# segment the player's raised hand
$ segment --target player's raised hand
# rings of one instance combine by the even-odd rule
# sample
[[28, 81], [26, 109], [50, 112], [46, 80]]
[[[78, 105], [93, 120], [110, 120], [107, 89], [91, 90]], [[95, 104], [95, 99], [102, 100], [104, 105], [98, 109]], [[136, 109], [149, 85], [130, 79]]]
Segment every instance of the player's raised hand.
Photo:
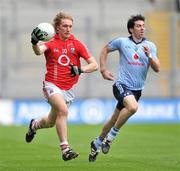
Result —
[[101, 72], [101, 73], [104, 79], [112, 81], [114, 81], [114, 77], [112, 73], [110, 71], [106, 70], [102, 71]]
[[149, 46], [145, 45], [143, 46], [144, 50], [145, 53], [148, 58], [152, 58], [152, 55], [151, 55]]
[[43, 40], [44, 38], [43, 39], [43, 34], [39, 28], [37, 27], [34, 29], [33, 30], [31, 34], [31, 42], [34, 46], [35, 45], [40, 41], [38, 40]]

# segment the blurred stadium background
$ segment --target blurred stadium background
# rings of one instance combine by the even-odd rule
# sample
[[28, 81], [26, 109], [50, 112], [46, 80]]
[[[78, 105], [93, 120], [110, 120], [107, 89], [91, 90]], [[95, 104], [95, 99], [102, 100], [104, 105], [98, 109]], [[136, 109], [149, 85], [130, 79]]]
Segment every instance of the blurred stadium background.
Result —
[[[142, 99], [158, 99], [163, 100], [167, 99], [176, 100], [180, 98], [180, 4], [179, 0], [110, 0], [93, 0], [89, 1], [83, 0], [33, 0], [29, 1], [23, 0], [0, 0], [0, 88], [1, 106], [6, 106], [0, 109], [0, 116], [4, 118], [3, 113], [12, 113], [11, 109], [12, 101], [37, 100], [43, 100], [42, 90], [42, 82], [44, 78], [45, 68], [45, 60], [43, 56], [35, 56], [32, 50], [30, 40], [30, 35], [34, 27], [41, 22], [49, 22], [51, 23], [56, 13], [60, 11], [66, 11], [72, 14], [74, 18], [74, 23], [73, 34], [87, 45], [91, 53], [95, 56], [98, 61], [100, 51], [104, 45], [110, 40], [119, 36], [128, 36], [126, 25], [127, 19], [132, 15], [140, 13], [146, 16], [146, 37], [155, 42], [158, 48], [158, 54], [161, 64], [161, 72], [157, 74], [150, 69], [147, 80]], [[111, 88], [112, 82], [103, 80], [99, 72], [94, 72], [96, 73], [83, 75], [75, 89], [77, 98], [80, 99], [89, 99], [94, 98], [99, 99], [113, 99]], [[111, 58], [108, 62], [109, 68], [115, 75], [118, 61], [118, 53], [113, 53]], [[180, 104], [177, 100], [175, 106], [179, 109]]]

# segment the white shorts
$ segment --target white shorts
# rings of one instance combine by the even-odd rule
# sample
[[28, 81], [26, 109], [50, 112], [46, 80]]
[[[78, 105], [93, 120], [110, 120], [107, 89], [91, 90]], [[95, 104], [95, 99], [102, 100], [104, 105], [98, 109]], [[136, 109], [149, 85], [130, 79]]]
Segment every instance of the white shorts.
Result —
[[52, 83], [45, 81], [43, 81], [43, 92], [46, 99], [47, 99], [54, 94], [58, 94], [62, 95], [65, 101], [69, 108], [70, 105], [73, 101], [75, 97], [74, 93], [73, 88], [69, 90], [62, 90], [58, 87]]

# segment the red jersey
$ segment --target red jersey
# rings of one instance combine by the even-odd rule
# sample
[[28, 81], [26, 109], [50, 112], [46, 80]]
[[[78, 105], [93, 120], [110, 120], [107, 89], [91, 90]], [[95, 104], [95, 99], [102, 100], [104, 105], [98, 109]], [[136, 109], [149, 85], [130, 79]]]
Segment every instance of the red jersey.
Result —
[[88, 52], [86, 47], [78, 40], [72, 35], [65, 41], [61, 40], [58, 35], [55, 35], [54, 38], [44, 44], [47, 48], [47, 49], [44, 54], [46, 59], [46, 67], [47, 71], [45, 76], [45, 80], [54, 84], [58, 87], [63, 90], [68, 90], [73, 87], [74, 84], [76, 84], [79, 78], [79, 75], [75, 76], [76, 77], [71, 77], [71, 73], [70, 64], [78, 66], [79, 68], [81, 67], [80, 58], [81, 57], [87, 60], [90, 56], [89, 52]]

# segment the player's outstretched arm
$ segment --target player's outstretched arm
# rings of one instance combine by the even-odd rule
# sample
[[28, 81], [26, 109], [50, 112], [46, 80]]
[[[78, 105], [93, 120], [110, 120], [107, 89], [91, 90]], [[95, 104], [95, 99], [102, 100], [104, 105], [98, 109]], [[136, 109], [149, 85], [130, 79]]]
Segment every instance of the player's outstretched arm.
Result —
[[89, 64], [82, 66], [82, 68], [81, 69], [83, 73], [90, 73], [95, 71], [98, 70], [98, 65], [94, 57], [91, 56], [91, 57], [86, 60], [86, 62]]

